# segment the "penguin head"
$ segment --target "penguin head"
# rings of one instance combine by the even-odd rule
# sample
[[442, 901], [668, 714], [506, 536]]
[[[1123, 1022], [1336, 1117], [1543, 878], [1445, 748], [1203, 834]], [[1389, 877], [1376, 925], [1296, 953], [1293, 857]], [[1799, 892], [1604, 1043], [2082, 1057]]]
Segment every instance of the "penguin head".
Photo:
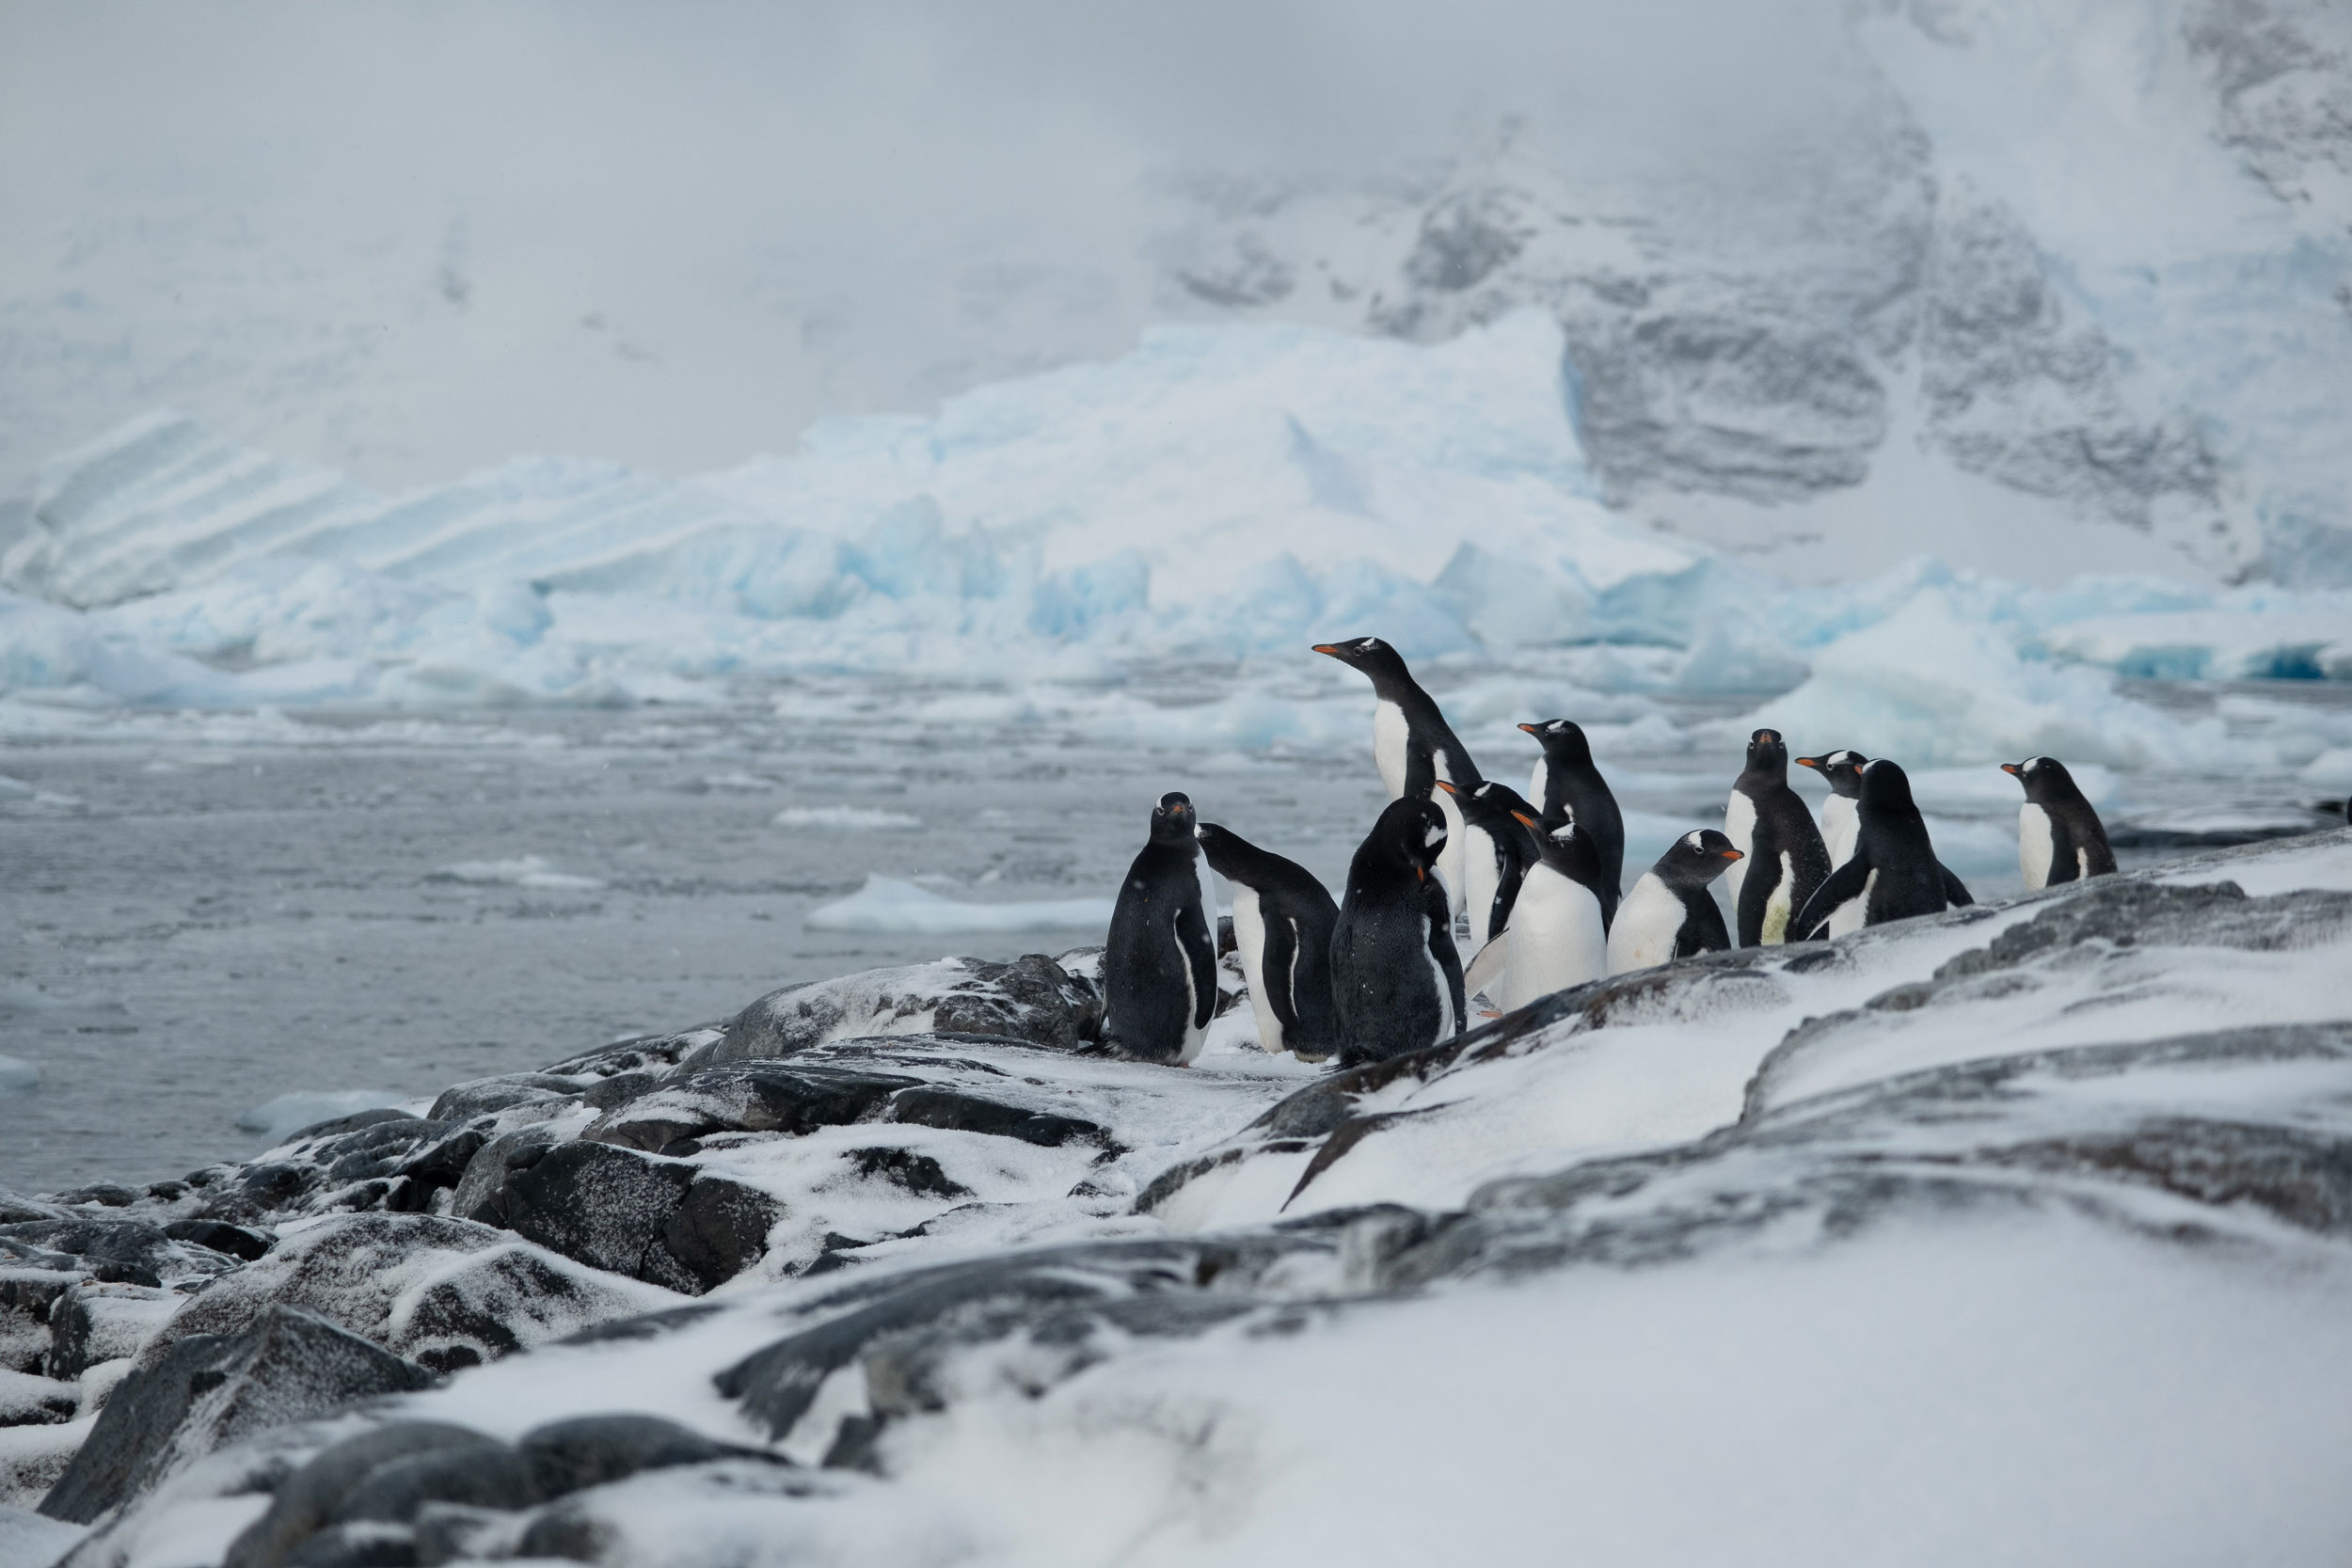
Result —
[[2028, 800], [2035, 803], [2074, 798], [2079, 792], [2064, 765], [2054, 758], [2038, 754], [2016, 764], [2002, 764], [2000, 768], [2020, 781]]
[[1653, 868], [1661, 880], [1677, 890], [1703, 889], [1744, 856], [1724, 833], [1709, 828], [1686, 833], [1673, 844]]
[[1312, 651], [1330, 657], [1358, 670], [1373, 680], [1376, 689], [1391, 682], [1411, 680], [1406, 665], [1395, 649], [1378, 637], [1367, 636], [1335, 642], [1313, 645]]
[[1151, 817], [1151, 837], [1153, 843], [1181, 843], [1189, 847], [1193, 844], [1197, 820], [1194, 809], [1187, 796], [1180, 792], [1170, 792], [1161, 797]]
[[1542, 864], [1598, 893], [1602, 878], [1597, 844], [1591, 835], [1571, 817], [1548, 828], [1531, 811], [1513, 814], [1537, 838]]
[[1895, 812], [1915, 816], [1917, 813], [1906, 774], [1900, 767], [1889, 759], [1880, 758], [1869, 762], [1861, 769], [1862, 786], [1860, 800], [1862, 806], [1877, 812]]
[[1830, 784], [1835, 794], [1851, 799], [1859, 798], [1862, 768], [1869, 759], [1852, 750], [1841, 749], [1815, 757], [1800, 757], [1793, 759], [1795, 764], [1820, 772]]
[[1772, 729], [1757, 729], [1753, 733], [1746, 751], [1745, 774], [1767, 779], [1777, 779], [1785, 782], [1788, 759], [1787, 747], [1780, 732]]
[[1589, 742], [1581, 726], [1565, 718], [1521, 724], [1517, 726], [1538, 740], [1548, 757], [1557, 756], [1566, 761], [1589, 765], [1591, 761]]
[[1196, 825], [1193, 834], [1211, 868], [1230, 880], [1237, 880], [1248, 859], [1260, 851], [1237, 834], [1218, 824], [1202, 822]]
[[1376, 845], [1388, 858], [1411, 869], [1417, 880], [1426, 881], [1443, 851], [1449, 837], [1444, 813], [1430, 800], [1408, 797], [1391, 801], [1375, 826], [1367, 846]]

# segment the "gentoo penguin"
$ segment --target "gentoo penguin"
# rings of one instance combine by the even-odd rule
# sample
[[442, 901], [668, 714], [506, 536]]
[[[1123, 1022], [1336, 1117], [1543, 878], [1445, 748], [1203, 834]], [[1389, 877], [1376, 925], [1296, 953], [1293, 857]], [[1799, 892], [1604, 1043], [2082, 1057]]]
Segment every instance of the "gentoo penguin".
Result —
[[1733, 847], [1741, 850], [1744, 858], [1731, 863], [1728, 876], [1739, 945], [1778, 944], [1786, 941], [1788, 916], [1803, 906], [1832, 870], [1822, 837], [1808, 808], [1787, 782], [1788, 751], [1778, 731], [1761, 728], [1751, 735], [1744, 769], [1736, 782], [1727, 803], [1725, 832]]
[[2026, 889], [2038, 890], [2050, 884], [2114, 873], [2118, 865], [2099, 816], [2061, 763], [2048, 756], [2033, 756], [2019, 764], [2001, 764], [2002, 770], [2019, 779], [2027, 798], [2020, 812], [2019, 857]]
[[1476, 953], [1505, 927], [1528, 868], [1539, 861], [1541, 852], [1535, 832], [1525, 827], [1524, 818], [1536, 815], [1531, 804], [1514, 791], [1495, 781], [1484, 781], [1468, 790], [1440, 780], [1438, 790], [1454, 798], [1462, 818], [1465, 910], [1470, 928], [1468, 952]]
[[1330, 954], [1338, 910], [1327, 889], [1309, 872], [1293, 861], [1256, 847], [1217, 824], [1200, 823], [1195, 832], [1208, 864], [1233, 885], [1232, 929], [1262, 1044], [1269, 1053], [1295, 1053], [1302, 1061], [1322, 1061], [1337, 1050], [1340, 1038], [1331, 989]]
[[1437, 867], [1448, 892], [1452, 912], [1464, 909], [1461, 817], [1455, 802], [1434, 787], [1438, 779], [1467, 788], [1482, 779], [1467, 750], [1451, 730], [1434, 700], [1413, 679], [1401, 655], [1378, 637], [1367, 637], [1314, 646], [1312, 650], [1352, 666], [1373, 681], [1376, 701], [1374, 728], [1375, 760], [1391, 799], [1435, 800], [1450, 831], [1445, 855]]
[[1543, 750], [1533, 770], [1529, 795], [1543, 824], [1553, 828], [1571, 817], [1589, 833], [1600, 857], [1602, 898], [1605, 911], [1613, 917], [1623, 884], [1624, 833], [1622, 816], [1613, 792], [1594, 764], [1587, 737], [1578, 724], [1565, 719], [1520, 724], [1519, 728], [1535, 738]]
[[1607, 941], [1608, 971], [1613, 974], [1653, 966], [1701, 952], [1726, 950], [1731, 945], [1722, 912], [1709, 888], [1716, 878], [1743, 857], [1724, 833], [1702, 829], [1681, 836], [1634, 885], [1618, 910]]
[[1820, 827], [1833, 871], [1851, 857], [1858, 832], [1858, 807], [1861, 768], [1870, 759], [1856, 752], [1841, 748], [1818, 757], [1798, 757], [1794, 763], [1820, 773], [1831, 788], [1831, 796], [1823, 802], [1820, 816]]
[[1123, 1054], [1146, 1061], [1186, 1066], [1200, 1054], [1217, 1000], [1216, 941], [1210, 922], [1215, 905], [1205, 905], [1194, 810], [1185, 794], [1164, 794], [1151, 817], [1149, 842], [1132, 863], [1115, 903], [1102, 966], [1105, 1006], [1102, 1039]]
[[1936, 859], [1926, 825], [1913, 800], [1906, 774], [1895, 762], [1880, 757], [1864, 767], [1857, 846], [1852, 857], [1827, 879], [1802, 907], [1788, 927], [1792, 941], [1824, 934], [1835, 911], [1853, 901], [1862, 904], [1864, 927], [1972, 904], [1972, 896], [1960, 879]]
[[1341, 1030], [1343, 1067], [1378, 1060], [1449, 1039], [1461, 1030], [1466, 1010], [1463, 977], [1446, 893], [1433, 869], [1447, 842], [1446, 822], [1438, 805], [1409, 796], [1390, 802], [1353, 858], [1333, 934], [1331, 958], [1333, 994]]
[[1480, 952], [1472, 967], [1473, 990], [1482, 990], [1513, 1011], [1548, 994], [1606, 975], [1608, 930], [1598, 895], [1601, 863], [1591, 836], [1572, 820], [1545, 832], [1532, 814], [1521, 819], [1540, 834], [1541, 860], [1527, 873], [1505, 930]]

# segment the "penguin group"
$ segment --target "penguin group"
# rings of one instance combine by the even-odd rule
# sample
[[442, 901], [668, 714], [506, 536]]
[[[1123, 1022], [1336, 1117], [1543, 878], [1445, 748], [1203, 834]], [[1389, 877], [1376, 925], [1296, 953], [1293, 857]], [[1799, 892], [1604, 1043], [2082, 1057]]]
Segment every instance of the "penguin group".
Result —
[[[1187, 1066], [1201, 1052], [1217, 1002], [1218, 931], [1212, 872], [1232, 886], [1232, 942], [1264, 1050], [1352, 1067], [1434, 1046], [1467, 1029], [1475, 997], [1512, 1011], [1572, 986], [1712, 951], [1821, 939], [1973, 902], [1966, 885], [1939, 861], [1901, 766], [1845, 748], [1793, 759], [1830, 785], [1819, 818], [1789, 784], [1788, 742], [1776, 729], [1755, 730], [1725, 805], [1724, 828], [1689, 831], [1625, 890], [1623, 816], [1581, 726], [1565, 718], [1519, 724], [1539, 747], [1525, 795], [1485, 776], [1397, 650], [1375, 636], [1313, 647], [1367, 676], [1374, 687], [1373, 756], [1391, 800], [1355, 852], [1338, 901], [1306, 868], [1198, 816], [1185, 794], [1163, 795], [1116, 901], [1103, 964], [1104, 1045], [1136, 1059]], [[2000, 767], [2021, 783], [2020, 868], [2028, 890], [2116, 871], [2116, 861], [2095, 810], [2058, 760], [2041, 755]], [[1725, 878], [1733, 918], [1727, 923], [1711, 888]]]

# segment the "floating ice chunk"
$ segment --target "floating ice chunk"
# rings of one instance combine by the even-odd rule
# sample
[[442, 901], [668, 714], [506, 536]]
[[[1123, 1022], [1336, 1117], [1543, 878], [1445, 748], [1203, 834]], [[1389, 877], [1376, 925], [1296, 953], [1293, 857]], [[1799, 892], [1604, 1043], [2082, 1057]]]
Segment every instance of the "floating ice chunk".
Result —
[[744, 793], [760, 793], [772, 791], [780, 786], [774, 780], [742, 771], [733, 771], [728, 773], [707, 775], [700, 781], [706, 789], [726, 792]]
[[0, 1055], [0, 1095], [28, 1091], [38, 1086], [41, 1078], [40, 1069], [33, 1064], [12, 1056]]
[[920, 830], [924, 825], [920, 818], [909, 814], [876, 808], [834, 805], [818, 807], [790, 807], [777, 813], [772, 823], [784, 828], [842, 832]]
[[277, 1096], [238, 1115], [236, 1124], [241, 1130], [264, 1135], [272, 1146], [304, 1127], [363, 1111], [398, 1105], [409, 1097], [376, 1089], [294, 1091]]
[[584, 891], [603, 888], [607, 883], [596, 878], [555, 871], [546, 860], [536, 855], [526, 855], [516, 859], [457, 863], [433, 874], [432, 879], [478, 884], [506, 884], [529, 889], [555, 891]]
[[2352, 790], [2352, 747], [2335, 747], [2322, 753], [2304, 768], [2298, 776], [2300, 782], [2311, 786], [2328, 789]]
[[996, 904], [959, 902], [903, 879], [871, 874], [857, 894], [809, 911], [803, 923], [808, 929], [844, 932], [929, 935], [971, 932], [1009, 932], [1108, 927], [1114, 902], [1104, 897]]
[[2248, 604], [2211, 609], [2089, 618], [2052, 627], [2042, 637], [2053, 656], [2101, 665], [2128, 677], [2168, 679], [2352, 678], [2352, 594], [2287, 594], [2272, 593]]
[[1879, 625], [1849, 634], [1820, 652], [1807, 683], [1728, 727], [1741, 734], [1762, 724], [1783, 729], [1796, 748], [1839, 743], [1912, 766], [2001, 760], [2037, 753], [2129, 768], [2229, 765], [2244, 761], [2217, 720], [2184, 722], [2120, 693], [2105, 672], [2023, 660], [1999, 628], [1963, 614], [1947, 590], [1931, 587]]

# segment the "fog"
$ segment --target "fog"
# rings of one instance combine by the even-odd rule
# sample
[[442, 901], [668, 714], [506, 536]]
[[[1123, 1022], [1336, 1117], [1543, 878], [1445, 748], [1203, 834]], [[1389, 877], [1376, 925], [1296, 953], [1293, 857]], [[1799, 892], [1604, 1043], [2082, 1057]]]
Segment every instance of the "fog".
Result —
[[125, 5], [0, 7], [0, 489], [13, 489], [33, 463], [153, 405], [183, 406], [231, 435], [391, 487], [441, 479], [521, 451], [566, 451], [685, 472], [778, 449], [824, 413], [922, 407], [978, 381], [1128, 347], [1141, 325], [1199, 308], [1163, 280], [1166, 242], [1204, 198], [1245, 201], [1274, 188], [1433, 180], [1452, 157], [1513, 134], [1602, 188], [1695, 182], [1720, 198], [1775, 190], [1836, 127], [1841, 102], [1879, 89], [1826, 3], [1416, 5], [1289, 5], [494, 6]]

